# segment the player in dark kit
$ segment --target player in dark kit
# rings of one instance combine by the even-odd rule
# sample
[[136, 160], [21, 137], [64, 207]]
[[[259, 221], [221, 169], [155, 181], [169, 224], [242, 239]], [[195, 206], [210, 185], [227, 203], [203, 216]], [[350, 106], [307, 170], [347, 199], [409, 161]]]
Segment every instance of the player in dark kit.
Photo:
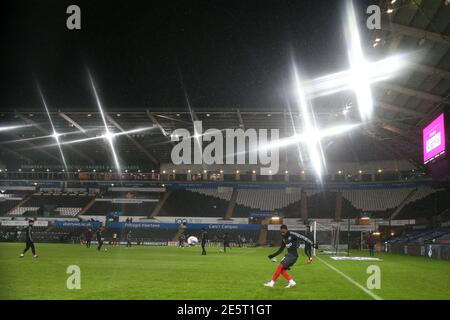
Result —
[[[313, 260], [312, 255], [312, 246], [310, 242], [305, 241], [304, 248], [305, 255], [307, 256], [307, 263], [310, 264], [311, 264]], [[309, 226], [306, 233], [306, 237], [308, 238], [312, 238], [311, 231], [310, 233], [310, 228]]]
[[178, 241], [179, 239], [179, 247], [184, 247], [185, 245], [185, 243], [186, 237], [184, 233], [182, 233], [179, 237]]
[[206, 252], [205, 247], [208, 239], [208, 235], [205, 229], [202, 229], [201, 239], [202, 255], [206, 255]]
[[102, 231], [100, 227], [96, 232], [96, 236], [98, 244], [97, 250], [100, 251], [103, 244], [102, 237]]
[[373, 233], [371, 232], [368, 237], [367, 242], [367, 246], [368, 244], [370, 256], [374, 256], [374, 250], [376, 243], [376, 238], [375, 238]]
[[293, 232], [289, 231], [286, 225], [281, 225], [280, 230], [282, 237], [282, 242], [280, 247], [275, 253], [268, 256], [272, 261], [276, 262], [276, 257], [283, 252], [286, 247], [288, 252], [285, 256], [281, 261], [274, 274], [271, 281], [263, 285], [269, 287], [273, 287], [280, 274], [289, 282], [286, 288], [290, 288], [295, 287], [296, 283], [289, 274], [286, 270], [289, 270], [296, 262], [298, 258], [298, 254], [297, 250], [301, 241], [309, 242], [313, 246], [313, 242], [308, 238], [300, 234]]
[[88, 229], [85, 234], [86, 246], [88, 248], [90, 248], [93, 234], [92, 235], [92, 230], [90, 229]]
[[229, 238], [227, 233], [225, 233], [223, 239], [223, 248], [225, 253], [226, 251], [226, 249], [227, 247], [231, 249], [229, 242]]
[[31, 248], [34, 259], [38, 257], [36, 253], [34, 243], [33, 236], [32, 232], [33, 234], [32, 228], [33, 230], [34, 221], [30, 219], [29, 224], [25, 231], [26, 231], [26, 247], [20, 255], [20, 257], [24, 257], [24, 254]]
[[132, 247], [131, 238], [131, 234], [132, 236], [131, 230], [129, 230], [126, 235], [126, 239], [127, 243], [126, 242], [126, 247]]

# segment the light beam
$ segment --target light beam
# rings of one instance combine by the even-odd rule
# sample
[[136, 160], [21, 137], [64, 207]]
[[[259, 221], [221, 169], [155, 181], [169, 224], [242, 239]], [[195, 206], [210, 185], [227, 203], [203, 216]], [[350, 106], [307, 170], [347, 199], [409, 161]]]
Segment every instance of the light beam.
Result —
[[21, 125], [5, 126], [0, 126], [0, 132], [9, 131], [20, 129], [28, 127], [29, 127], [33, 126], [30, 124], [26, 124], [28, 125]]
[[96, 136], [79, 139], [61, 142], [61, 145], [65, 145], [81, 143], [96, 140], [102, 139], [106, 140], [110, 139], [114, 139], [121, 136], [131, 134], [138, 133], [154, 129], [156, 128], [153, 126], [151, 127], [146, 127], [133, 129], [131, 130], [123, 131], [116, 133], [109, 131], [109, 134], [104, 133], [104, 134]]
[[115, 135], [114, 134], [110, 132], [104, 113], [103, 108], [96, 89], [93, 79], [88, 69], [88, 73], [90, 81], [90, 82], [95, 98], [103, 123], [105, 129], [105, 133], [103, 135], [103, 139], [104, 137], [107, 141], [111, 152], [112, 153], [116, 169], [120, 174], [121, 172], [121, 168], [118, 156], [115, 147], [114, 143], [114, 139]]
[[317, 177], [321, 181], [323, 170], [324, 165], [325, 167], [325, 159], [320, 147], [321, 141], [316, 135], [318, 133], [312, 108], [302, 85], [301, 78], [294, 63], [293, 73], [294, 71], [294, 80], [296, 91], [297, 97], [296, 101], [298, 105], [299, 110], [302, 116], [302, 121], [304, 133], [302, 133], [312, 139], [305, 141], [305, 143], [310, 160], [310, 162], [313, 167]]
[[350, 81], [352, 89], [355, 93], [360, 114], [362, 119], [366, 120], [370, 119], [373, 111], [373, 101], [370, 84], [370, 79], [367, 73], [368, 68], [368, 64], [364, 56], [361, 44], [361, 40], [357, 24], [355, 11], [352, 0], [348, 0], [346, 3], [347, 21], [346, 28], [346, 36], [349, 43], [348, 55], [350, 64], [350, 68], [351, 79]]
[[59, 140], [60, 135], [56, 130], [52, 119], [45, 99], [42, 91], [39, 85], [38, 86], [38, 90], [43, 104], [51, 125], [52, 131], [52, 135], [51, 135], [54, 139], [58, 148], [60, 155], [65, 171], [66, 172], [68, 172], [68, 168], [64, 154], [60, 143], [60, 138]]

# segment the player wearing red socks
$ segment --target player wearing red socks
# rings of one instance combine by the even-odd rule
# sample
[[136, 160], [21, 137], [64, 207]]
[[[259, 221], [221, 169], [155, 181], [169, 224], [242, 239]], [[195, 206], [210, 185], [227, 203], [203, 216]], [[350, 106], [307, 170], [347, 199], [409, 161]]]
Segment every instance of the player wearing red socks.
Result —
[[291, 288], [295, 286], [296, 282], [292, 278], [287, 271], [295, 264], [298, 258], [298, 254], [297, 250], [301, 241], [305, 241], [305, 243], [313, 244], [313, 242], [308, 238], [300, 234], [293, 232], [289, 231], [286, 225], [281, 225], [280, 230], [282, 237], [282, 242], [280, 247], [275, 253], [268, 256], [272, 261], [276, 262], [276, 257], [283, 252], [286, 247], [287, 249], [287, 253], [281, 261], [274, 274], [271, 281], [263, 285], [269, 287], [273, 287], [279, 276], [282, 275], [288, 282], [287, 288]]

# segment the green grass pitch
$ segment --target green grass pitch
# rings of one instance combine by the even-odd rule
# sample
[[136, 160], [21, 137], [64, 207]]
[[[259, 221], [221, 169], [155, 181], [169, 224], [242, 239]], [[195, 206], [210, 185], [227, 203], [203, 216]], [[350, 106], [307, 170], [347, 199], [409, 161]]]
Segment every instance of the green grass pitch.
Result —
[[[369, 276], [366, 272], [368, 265], [378, 265], [381, 270], [381, 289], [370, 290], [382, 299], [450, 299], [450, 262], [417, 257], [383, 254], [376, 255], [384, 260], [379, 262], [345, 261], [334, 261], [328, 256], [319, 256], [312, 265], [307, 265], [305, 256], [301, 255], [297, 263], [290, 272], [297, 282], [297, 287], [285, 290], [286, 280], [281, 277], [274, 288], [266, 288], [261, 285], [270, 279], [276, 265], [267, 258], [267, 254], [276, 250], [268, 248], [233, 248], [227, 253], [220, 252], [216, 247], [208, 247], [208, 255], [201, 257], [199, 248], [153, 247], [135, 247], [131, 248], [106, 246], [109, 250], [98, 252], [95, 247], [88, 249], [80, 245], [60, 244], [36, 244], [40, 258], [33, 259], [30, 252], [23, 258], [19, 258], [19, 254], [25, 245], [18, 243], [1, 243], [0, 248], [0, 299], [223, 299], [374, 299], [369, 294], [355, 284], [355, 282], [366, 288], [366, 281]], [[69, 265], [78, 265], [81, 270], [81, 290], [67, 290], [66, 282], [69, 275], [65, 271]], [[364, 252], [352, 252], [353, 256], [368, 255]], [[339, 271], [332, 270], [327, 263]]]

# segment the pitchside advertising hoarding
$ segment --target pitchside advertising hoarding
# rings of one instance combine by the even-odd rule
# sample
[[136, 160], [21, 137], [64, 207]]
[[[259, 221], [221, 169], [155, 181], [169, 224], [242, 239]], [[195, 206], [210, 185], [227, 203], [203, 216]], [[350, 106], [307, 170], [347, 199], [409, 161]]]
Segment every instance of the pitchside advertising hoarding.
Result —
[[[3, 220], [5, 221], [0, 221], [1, 226], [9, 226], [24, 227], [28, 226], [29, 222], [26, 220]], [[34, 226], [37, 227], [47, 227], [48, 225], [48, 221], [44, 220], [38, 220], [34, 221]]]
[[254, 211], [250, 213], [250, 217], [255, 218], [265, 218], [280, 217], [281, 215], [281, 213], [276, 211]]
[[[187, 230], [196, 230], [198, 231], [203, 229], [210, 230], [240, 230], [255, 231], [259, 231], [261, 227], [260, 225], [250, 224], [200, 224], [187, 224], [186, 227]], [[106, 224], [106, 228], [117, 229], [127, 228], [129, 229], [133, 228], [134, 229], [178, 229], [181, 225], [174, 223], [131, 223], [115, 222], [111, 222]]]
[[442, 113], [433, 121], [427, 126], [423, 130], [423, 151], [424, 163], [426, 164], [440, 156], [446, 153], [446, 146], [445, 123], [444, 114]]
[[60, 221], [56, 221], [54, 225], [58, 228], [91, 228], [95, 229], [101, 227], [103, 223], [99, 222], [84, 221], [74, 222]]

